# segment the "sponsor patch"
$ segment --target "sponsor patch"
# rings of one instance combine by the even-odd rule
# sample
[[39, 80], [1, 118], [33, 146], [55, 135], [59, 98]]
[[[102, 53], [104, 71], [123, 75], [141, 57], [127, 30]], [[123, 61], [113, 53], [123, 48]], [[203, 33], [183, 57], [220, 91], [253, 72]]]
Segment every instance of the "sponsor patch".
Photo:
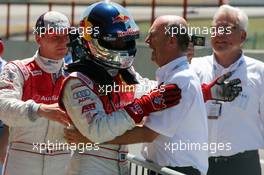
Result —
[[36, 70], [31, 72], [32, 74], [32, 76], [37, 76], [42, 75], [42, 71], [40, 70]]
[[137, 104], [133, 104], [133, 105], [129, 107], [135, 114], [143, 114], [143, 111], [141, 107], [139, 107], [141, 106]]
[[132, 36], [139, 35], [139, 30], [128, 29], [128, 30], [124, 32], [122, 31], [117, 31], [118, 37]]
[[115, 23], [121, 23], [119, 22], [123, 23], [127, 23], [130, 19], [129, 16], [124, 15], [120, 14], [119, 15], [113, 18], [112, 16], [112, 19], [113, 23], [112, 21], [113, 25]]
[[91, 93], [92, 92], [88, 89], [86, 89], [73, 93], [73, 97], [74, 99], [78, 99], [88, 97]]
[[82, 113], [84, 113], [95, 109], [96, 107], [95, 103], [91, 103], [91, 104], [86, 105], [82, 107]]
[[58, 96], [57, 95], [49, 96], [45, 96], [35, 95], [31, 98], [36, 102], [40, 102], [40, 101], [44, 102], [44, 101], [46, 102], [51, 101], [55, 101], [53, 102], [58, 101]]
[[92, 100], [92, 99], [88, 97], [86, 97], [78, 99], [78, 103], [80, 104], [86, 102], [93, 102], [95, 100]]

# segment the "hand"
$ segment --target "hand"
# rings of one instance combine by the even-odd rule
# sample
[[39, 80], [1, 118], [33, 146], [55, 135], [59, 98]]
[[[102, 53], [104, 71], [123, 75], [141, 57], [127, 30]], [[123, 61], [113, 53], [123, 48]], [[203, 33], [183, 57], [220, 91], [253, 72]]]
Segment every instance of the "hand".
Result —
[[124, 108], [131, 117], [135, 122], [136, 123], [140, 123], [144, 116], [148, 116], [150, 114], [148, 113], [159, 111], [173, 106], [178, 104], [180, 102], [181, 96], [181, 89], [175, 84], [170, 84], [166, 85], [161, 85], [158, 89], [154, 90], [138, 99], [136, 99], [130, 104], [124, 107]]
[[64, 129], [64, 135], [65, 133], [64, 137], [65, 139], [69, 144], [74, 143], [76, 144], [81, 143], [92, 143], [92, 141], [91, 141], [87, 138], [82, 135], [78, 130], [74, 128], [75, 129], [66, 129], [68, 128]]
[[42, 117], [44, 117], [50, 120], [52, 120], [60, 123], [66, 126], [69, 126], [71, 122], [70, 118], [69, 117], [66, 113], [66, 112], [60, 109], [57, 103], [49, 105], [43, 104], [41, 104], [39, 108], [37, 113]]
[[215, 80], [208, 84], [202, 84], [202, 89], [205, 103], [208, 99], [209, 100], [228, 101], [229, 102], [233, 101], [239, 94], [242, 90], [242, 87], [238, 85], [242, 84], [240, 79], [227, 80], [232, 74], [233, 73], [229, 72], [225, 74], [215, 79]]

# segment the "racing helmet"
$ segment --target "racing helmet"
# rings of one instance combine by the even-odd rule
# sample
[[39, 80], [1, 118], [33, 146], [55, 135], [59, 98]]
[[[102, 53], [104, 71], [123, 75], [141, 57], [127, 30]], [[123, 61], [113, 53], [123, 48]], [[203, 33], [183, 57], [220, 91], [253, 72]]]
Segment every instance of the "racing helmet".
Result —
[[134, 60], [136, 52], [136, 44], [135, 40], [139, 38], [139, 29], [132, 17], [126, 9], [120, 5], [116, 3], [112, 2], [99, 2], [89, 6], [82, 15], [80, 23], [80, 28], [82, 29], [81, 36], [86, 48], [88, 49], [94, 60], [98, 63], [112, 68], [121, 69], [125, 69], [129, 68], [132, 64]]

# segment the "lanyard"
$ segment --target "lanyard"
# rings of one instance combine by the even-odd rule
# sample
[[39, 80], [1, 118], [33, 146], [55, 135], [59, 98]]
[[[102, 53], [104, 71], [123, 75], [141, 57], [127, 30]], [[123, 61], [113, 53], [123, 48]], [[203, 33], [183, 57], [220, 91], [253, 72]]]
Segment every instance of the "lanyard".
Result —
[[[182, 61], [174, 67], [173, 67], [172, 71], [174, 71], [183, 66], [188, 64], [188, 61], [186, 60], [184, 60]], [[159, 83], [158, 87], [163, 84], [164, 84], [164, 82], [160, 82], [162, 83]]]
[[188, 61], [186, 60], [184, 60], [182, 61], [173, 68], [172, 71], [174, 71], [181, 67], [182, 66], [189, 64], [188, 63]]

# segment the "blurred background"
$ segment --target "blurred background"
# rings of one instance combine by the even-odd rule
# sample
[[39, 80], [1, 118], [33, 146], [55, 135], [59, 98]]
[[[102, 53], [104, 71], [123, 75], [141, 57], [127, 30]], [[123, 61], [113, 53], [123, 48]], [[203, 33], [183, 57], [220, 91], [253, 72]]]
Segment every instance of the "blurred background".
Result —
[[[248, 38], [245, 45], [245, 49], [264, 49], [264, 30], [261, 28], [264, 27], [264, 0], [196, 0], [113, 0], [116, 2], [126, 6], [140, 26], [141, 32], [141, 37], [140, 42], [144, 41], [146, 34], [151, 23], [156, 16], [167, 14], [173, 14], [183, 16], [188, 20], [190, 26], [200, 27], [204, 26], [209, 27], [211, 23], [212, 16], [218, 6], [225, 3], [240, 7], [249, 15], [249, 25]], [[25, 40], [27, 41], [32, 40], [32, 28], [38, 16], [48, 10], [55, 10], [60, 11], [66, 14], [72, 22], [73, 25], [78, 24], [79, 17], [87, 5], [97, 1], [87, 0], [53, 0], [55, 1], [47, 0], [38, 1], [36, 0], [0, 0], [0, 37], [13, 40]]]
[[[213, 15], [217, 8], [222, 4], [228, 4], [239, 7], [245, 11], [249, 17], [249, 22], [248, 37], [244, 45], [247, 55], [252, 56], [261, 60], [264, 61], [264, 9], [264, 0], [112, 0], [115, 2], [119, 3], [128, 9], [138, 24], [141, 32], [138, 42], [138, 51], [135, 65], [138, 71], [142, 73], [142, 75], [150, 78], [154, 78], [154, 73], [156, 66], [149, 61], [150, 53], [144, 42], [145, 38], [153, 20], [158, 16], [168, 14], [178, 15], [182, 16], [186, 19], [191, 27], [210, 27]], [[37, 47], [34, 41], [33, 32], [33, 28], [38, 17], [43, 13], [49, 10], [54, 10], [59, 11], [67, 15], [71, 21], [73, 25], [78, 25], [79, 19], [85, 8], [92, 3], [97, 2], [93, 0], [9, 0], [0, 0], [0, 37], [4, 39], [6, 47], [4, 58], [8, 60], [19, 59], [25, 58], [33, 55]], [[210, 35], [206, 35], [206, 47], [196, 47], [195, 57], [196, 56], [206, 55], [211, 52], [210, 45]]]

